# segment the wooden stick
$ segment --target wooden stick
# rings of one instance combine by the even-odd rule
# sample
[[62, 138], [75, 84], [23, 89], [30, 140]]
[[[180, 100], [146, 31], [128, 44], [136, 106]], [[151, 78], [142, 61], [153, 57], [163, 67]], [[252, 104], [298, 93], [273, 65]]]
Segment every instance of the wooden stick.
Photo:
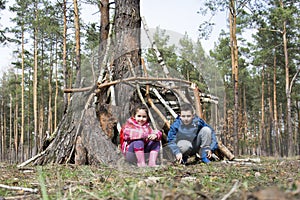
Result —
[[[191, 83], [190, 81], [174, 78], [159, 78], [147, 77], [149, 78], [143, 77], [128, 77], [130, 78], [116, 80], [114, 81], [102, 83], [98, 83], [97, 89], [98, 87], [98, 89], [106, 87], [120, 83], [124, 82], [139, 81], [139, 82], [146, 81], [154, 81], [152, 82], [159, 81], [172, 81], [186, 84], [190, 85]], [[65, 94], [66, 93], [81, 92], [88, 91], [94, 88], [96, 86], [88, 86], [90, 87], [80, 88], [68, 88], [64, 89]]]
[[13, 190], [24, 190], [22, 191], [28, 192], [37, 193], [39, 190], [35, 188], [36, 189], [21, 187], [13, 186], [3, 185], [5, 184], [0, 184], [0, 188], [3, 188]]
[[177, 115], [173, 109], [169, 107], [169, 106], [160, 94], [155, 88], [151, 88], [151, 89], [155, 94], [161, 102], [168, 110], [175, 119], [177, 116]]
[[193, 84], [192, 82], [191, 87], [193, 90], [194, 94], [194, 98], [195, 102], [194, 102], [196, 110], [196, 114], [201, 118], [203, 118], [203, 115], [201, 105], [199, 93], [199, 90], [196, 84], [194, 82]]
[[221, 200], [226, 200], [234, 191], [235, 193], [235, 191], [239, 186], [239, 181], [236, 181], [234, 185], [231, 189]]
[[222, 142], [221, 140], [218, 140], [218, 146], [219, 150], [223, 153], [226, 158], [228, 158], [229, 161], [230, 159], [230, 161], [234, 159], [235, 157], [229, 150]]
[[38, 158], [42, 156], [46, 153], [46, 150], [45, 150], [40, 153], [29, 159], [22, 163], [18, 165], [17, 164], [17, 168], [20, 168], [25, 166], [32, 162]]

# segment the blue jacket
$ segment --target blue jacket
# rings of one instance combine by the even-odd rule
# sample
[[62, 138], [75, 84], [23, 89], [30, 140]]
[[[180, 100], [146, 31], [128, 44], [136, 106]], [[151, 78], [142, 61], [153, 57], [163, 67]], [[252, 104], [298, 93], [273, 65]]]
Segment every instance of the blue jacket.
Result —
[[185, 135], [184, 136], [180, 136], [181, 138], [178, 138], [177, 139], [177, 135], [178, 129], [183, 127], [184, 126], [180, 118], [180, 116], [177, 116], [177, 117], [171, 126], [169, 131], [168, 134], [167, 141], [168, 139], [168, 145], [173, 153], [175, 155], [179, 153], [180, 153], [180, 149], [178, 147], [176, 143], [177, 143], [179, 139], [184, 139], [191, 141], [193, 141], [197, 136], [201, 128], [206, 126], [210, 128], [212, 131], [212, 142], [210, 146], [211, 151], [212, 150], [216, 150], [218, 147], [216, 135], [214, 130], [202, 119], [197, 116], [194, 117], [191, 124], [188, 127], [190, 131], [185, 131]]

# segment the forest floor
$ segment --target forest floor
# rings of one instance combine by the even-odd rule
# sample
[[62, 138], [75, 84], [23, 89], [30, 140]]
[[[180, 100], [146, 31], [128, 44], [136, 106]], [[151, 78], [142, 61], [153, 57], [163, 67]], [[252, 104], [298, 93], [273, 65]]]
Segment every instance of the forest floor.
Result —
[[97, 166], [56, 165], [34, 166], [30, 166], [19, 168], [15, 165], [11, 165], [6, 163], [0, 163], [0, 200], [9, 199], [87, 199], [156, 199], [154, 200], [166, 199], [170, 200], [177, 199], [214, 199], [223, 200], [227, 199], [268, 200], [300, 199], [300, 157], [290, 159], [276, 158], [251, 158], [232, 162], [226, 161], [211, 162], [210, 164], [196, 163], [190, 163], [187, 165], [182, 165], [167, 163], [162, 166], [153, 168], [138, 168], [121, 162], [113, 167], [103, 165]]

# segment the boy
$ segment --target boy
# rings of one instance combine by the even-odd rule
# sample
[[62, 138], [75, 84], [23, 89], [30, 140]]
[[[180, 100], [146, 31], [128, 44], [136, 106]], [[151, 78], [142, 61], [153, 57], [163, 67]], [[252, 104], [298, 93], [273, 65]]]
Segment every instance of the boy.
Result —
[[183, 104], [181, 107], [181, 111], [179, 116], [175, 120], [173, 124], [172, 124], [168, 133], [168, 145], [179, 163], [185, 164], [189, 156], [195, 155], [197, 152], [201, 156], [201, 160], [205, 163], [209, 163], [212, 155], [212, 151], [216, 150], [218, 147], [216, 136], [214, 130], [202, 119], [195, 115], [192, 105], [188, 104]]

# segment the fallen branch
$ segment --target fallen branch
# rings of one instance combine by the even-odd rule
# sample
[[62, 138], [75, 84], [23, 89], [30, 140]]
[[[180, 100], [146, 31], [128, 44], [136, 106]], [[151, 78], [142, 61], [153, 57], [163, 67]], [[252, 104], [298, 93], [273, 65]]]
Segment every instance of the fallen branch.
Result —
[[234, 193], [239, 186], [239, 181], [236, 181], [234, 185], [231, 189], [221, 200], [225, 200], [233, 193]]
[[247, 162], [260, 163], [261, 159], [260, 161], [260, 158], [251, 158], [239, 159], [235, 158], [234, 161], [239, 162]]
[[13, 186], [3, 185], [5, 184], [0, 184], [0, 188], [3, 188], [13, 190], [21, 190], [26, 192], [37, 193], [39, 190], [35, 188], [36, 189], [21, 187]]
[[18, 165], [17, 164], [17, 168], [20, 168], [25, 166], [32, 162], [38, 158], [42, 156], [46, 153], [46, 150], [45, 150], [40, 153], [31, 158], [24, 162]]

